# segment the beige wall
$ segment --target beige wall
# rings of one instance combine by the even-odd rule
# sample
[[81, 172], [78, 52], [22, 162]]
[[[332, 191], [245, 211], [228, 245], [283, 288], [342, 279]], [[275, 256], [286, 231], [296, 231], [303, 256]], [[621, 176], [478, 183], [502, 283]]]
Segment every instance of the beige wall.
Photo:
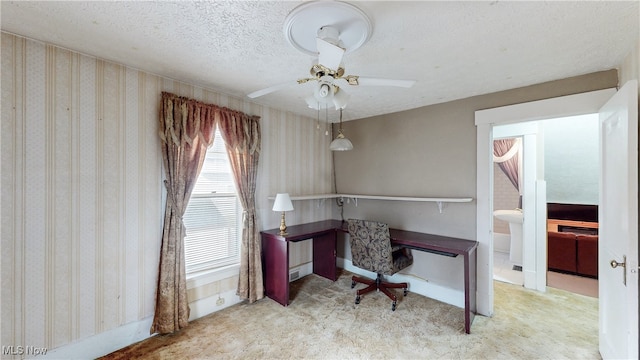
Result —
[[[166, 91], [261, 116], [263, 139], [257, 194], [259, 218], [262, 228], [278, 227], [279, 217], [270, 210], [273, 203], [266, 198], [281, 190], [297, 194], [324, 193], [332, 191], [330, 139], [316, 131], [314, 120], [253, 104], [244, 100], [146, 73], [48, 45], [2, 33], [2, 117], [1, 132], [2, 174], [1, 272], [2, 284], [1, 320], [2, 345], [46, 347], [50, 349], [118, 328], [126, 324], [149, 318], [153, 313], [163, 213], [164, 190], [157, 117], [161, 91]], [[294, 202], [296, 210], [288, 215], [288, 224], [331, 218], [331, 207], [317, 207], [313, 204]], [[190, 302], [236, 288], [237, 275], [189, 289]], [[307, 261], [308, 245], [295, 247], [293, 264]]]

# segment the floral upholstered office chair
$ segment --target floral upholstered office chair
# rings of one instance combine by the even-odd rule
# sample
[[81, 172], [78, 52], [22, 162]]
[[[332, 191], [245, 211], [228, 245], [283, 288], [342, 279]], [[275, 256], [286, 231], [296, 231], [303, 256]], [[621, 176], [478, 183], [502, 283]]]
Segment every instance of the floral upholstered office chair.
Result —
[[359, 268], [377, 273], [377, 278], [373, 280], [353, 275], [351, 288], [355, 287], [356, 283], [368, 284], [368, 287], [356, 291], [355, 304], [360, 304], [361, 295], [377, 290], [381, 291], [392, 300], [392, 311], [395, 311], [397, 303], [397, 296], [388, 289], [393, 288], [402, 288], [404, 297], [408, 292], [408, 283], [391, 283], [383, 281], [382, 275], [392, 275], [412, 264], [413, 258], [409, 249], [398, 246], [392, 247], [388, 225], [384, 223], [366, 220], [348, 219], [348, 227], [353, 265]]

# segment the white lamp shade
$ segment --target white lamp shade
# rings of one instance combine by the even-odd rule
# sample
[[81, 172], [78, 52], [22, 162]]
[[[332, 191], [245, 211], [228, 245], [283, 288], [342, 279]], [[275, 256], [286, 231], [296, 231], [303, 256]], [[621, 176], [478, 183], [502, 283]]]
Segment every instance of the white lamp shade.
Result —
[[277, 211], [281, 212], [286, 211], [290, 211], [294, 210], [290, 197], [288, 193], [278, 193], [276, 196], [273, 208], [272, 209], [273, 211]]
[[350, 100], [350, 95], [339, 88], [333, 86], [331, 82], [322, 81], [314, 90], [314, 94], [305, 98], [305, 100], [309, 108], [317, 110], [331, 107], [332, 105], [336, 110], [343, 109], [347, 106], [348, 101]]
[[330, 150], [335, 151], [348, 151], [353, 149], [353, 145], [349, 139], [343, 137], [339, 137], [335, 139], [334, 139], [330, 145]]
[[315, 97], [314, 95], [311, 95], [305, 99], [306, 102], [309, 108], [316, 110], [324, 109], [329, 107], [330, 104], [324, 103], [319, 102]]
[[344, 91], [340, 89], [334, 94], [333, 102], [336, 110], [343, 109], [345, 108], [351, 96]]

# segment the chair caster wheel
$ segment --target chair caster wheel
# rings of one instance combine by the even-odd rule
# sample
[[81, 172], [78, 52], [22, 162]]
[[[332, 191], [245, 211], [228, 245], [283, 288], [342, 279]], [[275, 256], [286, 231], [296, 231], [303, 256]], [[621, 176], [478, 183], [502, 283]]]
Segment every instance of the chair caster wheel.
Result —
[[392, 309], [391, 307], [392, 311], [394, 311], [396, 310], [396, 303], [395, 300], [392, 304]]
[[355, 286], [356, 284], [356, 282], [352, 280], [351, 286], [352, 290]]
[[357, 297], [356, 295], [355, 303], [356, 305], [360, 303], [360, 299], [361, 299], [359, 295]]
[[405, 288], [403, 291], [403, 296], [407, 296], [408, 294], [408, 289]]

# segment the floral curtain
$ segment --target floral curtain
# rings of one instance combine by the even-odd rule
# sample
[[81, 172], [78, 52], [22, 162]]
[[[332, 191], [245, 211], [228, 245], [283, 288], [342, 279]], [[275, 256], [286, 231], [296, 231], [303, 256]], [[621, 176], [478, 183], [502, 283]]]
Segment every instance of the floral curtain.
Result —
[[215, 131], [215, 115], [217, 108], [192, 100], [163, 92], [162, 95], [160, 117], [160, 134], [165, 175], [165, 185], [167, 193], [158, 278], [155, 313], [150, 333], [172, 333], [188, 325], [189, 313], [186, 286], [186, 274], [184, 260], [184, 238], [186, 234], [182, 219], [192, 191], [202, 167], [207, 149], [213, 142]]
[[224, 111], [221, 115], [218, 123], [224, 140], [231, 165], [235, 183], [243, 209], [243, 224], [240, 269], [237, 294], [240, 298], [248, 300], [252, 303], [264, 297], [264, 291], [261, 258], [261, 249], [259, 232], [257, 223], [255, 195], [257, 179], [258, 163], [261, 146], [261, 138], [259, 122], [259, 118], [232, 111]]
[[521, 138], [513, 138], [511, 139], [504, 139], [494, 140], [494, 151], [493, 149], [494, 160], [507, 177], [518, 191], [520, 195], [518, 207], [522, 207], [521, 175], [520, 177], [521, 171]]

